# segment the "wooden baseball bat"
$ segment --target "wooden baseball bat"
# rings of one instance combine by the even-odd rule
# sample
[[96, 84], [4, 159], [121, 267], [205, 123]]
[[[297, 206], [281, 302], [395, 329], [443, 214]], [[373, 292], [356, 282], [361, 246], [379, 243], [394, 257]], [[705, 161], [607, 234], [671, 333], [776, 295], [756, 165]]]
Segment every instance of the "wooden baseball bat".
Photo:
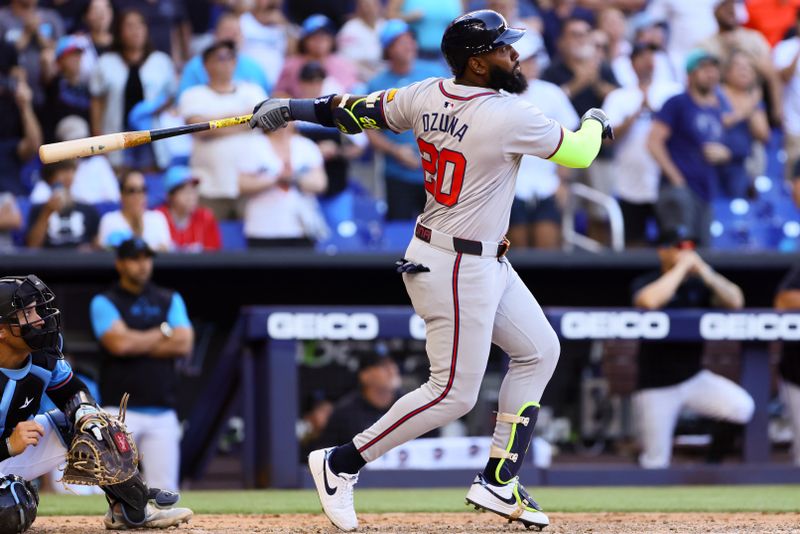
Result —
[[39, 156], [42, 163], [47, 164], [74, 158], [89, 157], [95, 155], [137, 146], [161, 139], [219, 128], [223, 128], [247, 123], [253, 115], [245, 115], [168, 128], [123, 132], [90, 137], [42, 145], [39, 149]]

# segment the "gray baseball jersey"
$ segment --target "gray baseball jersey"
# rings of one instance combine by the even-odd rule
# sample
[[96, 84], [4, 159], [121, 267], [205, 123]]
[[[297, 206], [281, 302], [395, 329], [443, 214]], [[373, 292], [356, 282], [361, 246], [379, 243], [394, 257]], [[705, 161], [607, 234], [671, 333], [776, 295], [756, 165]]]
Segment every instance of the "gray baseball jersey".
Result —
[[531, 103], [512, 95], [483, 88], [455, 84], [453, 79], [431, 78], [384, 94], [384, 111], [387, 124], [395, 131], [413, 129], [419, 147], [428, 195], [421, 222], [430, 228], [465, 239], [500, 242], [506, 234], [520, 161], [523, 154], [548, 158], [556, 152], [563, 137], [563, 131], [557, 122], [547, 118]]

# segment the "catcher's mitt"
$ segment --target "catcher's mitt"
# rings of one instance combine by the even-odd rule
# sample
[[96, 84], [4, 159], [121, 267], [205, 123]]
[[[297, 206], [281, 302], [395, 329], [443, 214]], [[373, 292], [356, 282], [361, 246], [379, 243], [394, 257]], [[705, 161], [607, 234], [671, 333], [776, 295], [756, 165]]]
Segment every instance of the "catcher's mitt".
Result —
[[74, 435], [67, 456], [67, 464], [62, 481], [67, 484], [96, 485], [103, 486], [117, 484], [127, 481], [137, 473], [139, 457], [135, 444], [124, 423], [128, 394], [125, 394], [121, 401], [118, 417], [101, 410], [84, 416], [76, 422]]

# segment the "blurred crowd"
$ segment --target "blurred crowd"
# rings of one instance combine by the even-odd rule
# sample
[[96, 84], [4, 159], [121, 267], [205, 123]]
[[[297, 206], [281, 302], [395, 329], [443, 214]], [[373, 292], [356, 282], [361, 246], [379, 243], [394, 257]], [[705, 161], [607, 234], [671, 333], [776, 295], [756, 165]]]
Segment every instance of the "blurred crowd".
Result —
[[[573, 218], [581, 231], [601, 243], [611, 243], [621, 213], [626, 247], [653, 247], [661, 231], [687, 227], [700, 246], [794, 250], [800, 230], [794, 185], [800, 173], [800, 0], [192, 0], [0, 0], [0, 247], [98, 249], [116, 246], [126, 237], [139, 236], [157, 251], [193, 251], [274, 247], [377, 249], [405, 242], [426, 200], [420, 156], [412, 133], [372, 132], [346, 137], [337, 130], [300, 122], [269, 135], [243, 127], [212, 130], [84, 159], [42, 166], [36, 152], [41, 144], [113, 132], [159, 128], [246, 114], [267, 95], [306, 98], [341, 92], [360, 94], [449, 74], [438, 45], [448, 22], [469, 9], [492, 8], [528, 32], [515, 47], [529, 84], [525, 97], [568, 128], [577, 128], [579, 116], [593, 106], [607, 110], [618, 139], [603, 148], [599, 161], [582, 173], [531, 157], [522, 158], [509, 234], [514, 247], [561, 248], [563, 217]], [[600, 200], [567, 211], [576, 181], [592, 187]]]

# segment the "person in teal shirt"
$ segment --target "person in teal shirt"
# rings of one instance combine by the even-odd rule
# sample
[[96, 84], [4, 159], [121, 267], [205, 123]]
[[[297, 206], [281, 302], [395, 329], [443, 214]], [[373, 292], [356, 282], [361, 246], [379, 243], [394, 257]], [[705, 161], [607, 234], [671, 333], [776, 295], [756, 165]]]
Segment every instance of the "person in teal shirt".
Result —
[[440, 48], [442, 35], [450, 22], [464, 12], [464, 7], [461, 0], [439, 0], [435, 1], [427, 0], [390, 0], [387, 9], [388, 17], [401, 19], [407, 22], [416, 36], [419, 46], [419, 57], [426, 59], [439, 60], [443, 59]]
[[[387, 220], [413, 219], [424, 209], [425, 197], [424, 180], [419, 153], [415, 137], [410, 130], [397, 134], [387, 130], [367, 130], [367, 134], [374, 149], [385, 154], [385, 176], [388, 207]], [[418, 59], [418, 46], [408, 24], [398, 19], [394, 19], [386, 22], [380, 34], [380, 38], [388, 68], [378, 74], [368, 82], [368, 92], [402, 86], [431, 77], [446, 77], [448, 73], [440, 63]]]

